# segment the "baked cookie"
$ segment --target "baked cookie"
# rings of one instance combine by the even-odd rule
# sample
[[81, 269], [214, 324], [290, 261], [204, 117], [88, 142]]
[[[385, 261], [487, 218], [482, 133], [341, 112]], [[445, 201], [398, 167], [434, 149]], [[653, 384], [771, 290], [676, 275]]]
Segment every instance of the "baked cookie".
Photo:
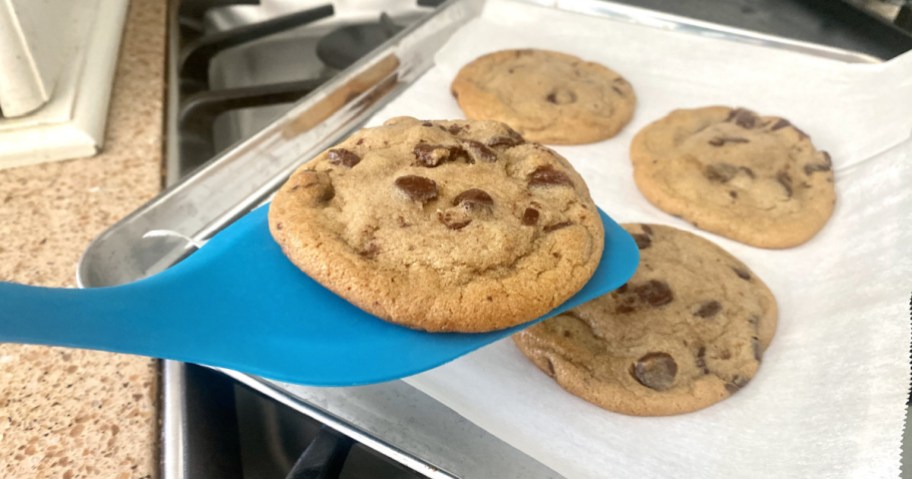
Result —
[[402, 117], [389, 120], [383, 126], [362, 130], [300, 167], [276, 195], [269, 209], [269, 230], [290, 260], [318, 282], [369, 313], [406, 326], [431, 331], [481, 332], [505, 328], [537, 318], [570, 298], [588, 281], [598, 265], [604, 245], [603, 225], [585, 183], [566, 160], [540, 144], [528, 143], [508, 126], [492, 121], [423, 121]]
[[615, 72], [599, 64], [585, 61], [572, 55], [544, 50], [525, 49], [500, 51], [485, 55], [464, 66], [459, 72], [452, 84], [452, 92], [467, 118], [497, 120], [508, 124], [530, 141], [552, 144], [578, 144], [595, 142], [612, 137], [631, 119], [636, 102], [635, 94], [630, 84]]
[[744, 108], [708, 107], [688, 110], [677, 110], [647, 126], [636, 135], [630, 148], [636, 184], [645, 197], [660, 209], [682, 218], [700, 228], [754, 246], [769, 248], [784, 248], [798, 245], [810, 239], [822, 228], [832, 214], [836, 199], [829, 153], [815, 149], [807, 135], [782, 117], [762, 116]]
[[640, 247], [641, 261], [637, 271], [627, 284], [615, 291], [512, 336], [520, 350], [542, 370], [570, 392], [606, 409], [626, 414], [648, 416], [679, 414], [704, 408], [728, 397], [747, 384], [757, 371], [764, 351], [773, 337], [777, 319], [777, 306], [769, 288], [741, 262], [714, 244], [688, 232], [661, 225], [623, 225]]

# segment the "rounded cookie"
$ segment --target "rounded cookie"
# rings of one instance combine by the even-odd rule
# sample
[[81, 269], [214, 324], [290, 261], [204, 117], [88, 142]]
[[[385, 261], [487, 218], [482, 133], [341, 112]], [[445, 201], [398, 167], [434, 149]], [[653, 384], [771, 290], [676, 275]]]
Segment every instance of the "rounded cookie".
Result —
[[641, 261], [637, 271], [627, 284], [615, 291], [527, 329], [513, 336], [520, 350], [542, 370], [570, 392], [606, 409], [626, 414], [649, 416], [679, 414], [704, 408], [728, 397], [744, 386], [757, 373], [763, 351], [768, 347], [776, 327], [778, 305], [767, 286], [741, 262], [714, 244], [693, 234], [667, 226], [627, 224], [623, 227], [633, 235], [640, 249]]
[[381, 127], [364, 129], [300, 167], [276, 195], [269, 209], [270, 231], [287, 256], [309, 276], [367, 312], [405, 326], [432, 331], [481, 332], [509, 327], [537, 318], [571, 297], [587, 282], [597, 267], [604, 245], [604, 228], [584, 181], [565, 159], [539, 144], [529, 143], [507, 126], [494, 121], [423, 121], [402, 117], [389, 120]]
[[467, 118], [497, 120], [506, 123], [531, 141], [553, 144], [578, 144], [595, 142], [612, 137], [631, 119], [636, 102], [635, 94], [630, 84], [618, 74], [604, 66], [567, 54], [544, 50], [525, 49], [499, 51], [482, 56], [463, 67], [458, 73], [452, 84], [452, 92]]
[[836, 199], [831, 159], [828, 153], [816, 149], [806, 134], [781, 117], [763, 116], [743, 108], [707, 107], [688, 110], [677, 110], [642, 129], [635, 137], [630, 148], [636, 184], [645, 197], [660, 209], [689, 221], [697, 227], [750, 245], [768, 248], [784, 248], [798, 245], [810, 239], [822, 228], [832, 214]]

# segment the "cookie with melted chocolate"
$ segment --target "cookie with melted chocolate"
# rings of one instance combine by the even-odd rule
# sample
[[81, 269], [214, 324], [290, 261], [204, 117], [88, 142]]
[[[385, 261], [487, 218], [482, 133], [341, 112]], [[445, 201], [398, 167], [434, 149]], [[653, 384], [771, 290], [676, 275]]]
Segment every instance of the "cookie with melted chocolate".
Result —
[[481, 332], [505, 328], [537, 318], [567, 300], [585, 284], [596, 269], [604, 246], [604, 227], [584, 181], [563, 157], [538, 144], [528, 142], [506, 125], [492, 121], [424, 121], [403, 117], [389, 120], [381, 127], [364, 129], [300, 167], [277, 194], [269, 209], [270, 232], [292, 262], [321, 284], [371, 314], [409, 327], [431, 331]]
[[758, 370], [764, 352], [771, 342], [777, 323], [777, 304], [770, 290], [747, 266], [711, 242], [690, 233], [667, 226], [639, 224], [628, 224], [623, 227], [636, 238], [640, 249], [641, 261], [637, 271], [627, 284], [615, 291], [512, 336], [519, 348], [536, 366], [570, 392], [605, 409], [630, 415], [651, 416], [681, 414], [709, 406], [730, 396], [746, 385]]
[[682, 218], [700, 228], [750, 245], [768, 248], [787, 248], [806, 242], [822, 229], [832, 214], [836, 198], [831, 158], [827, 152], [816, 149], [808, 135], [785, 119], [773, 116], [761, 116], [745, 108], [708, 107], [688, 110], [677, 110], [642, 129], [631, 143], [631, 156], [636, 184], [645, 197], [660, 209]]

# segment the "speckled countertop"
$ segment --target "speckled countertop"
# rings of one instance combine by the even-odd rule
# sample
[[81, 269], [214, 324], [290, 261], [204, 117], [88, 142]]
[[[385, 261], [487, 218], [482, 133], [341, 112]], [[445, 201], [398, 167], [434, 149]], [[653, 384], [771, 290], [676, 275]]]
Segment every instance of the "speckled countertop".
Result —
[[[0, 280], [47, 286], [75, 286], [75, 270], [80, 254], [96, 235], [155, 195], [160, 190], [162, 150], [166, 0], [132, 0], [117, 69], [103, 153], [95, 157], [0, 171]], [[0, 344], [0, 478], [140, 478], [156, 476], [158, 423], [157, 410], [157, 372], [153, 361], [146, 358], [69, 349]]]

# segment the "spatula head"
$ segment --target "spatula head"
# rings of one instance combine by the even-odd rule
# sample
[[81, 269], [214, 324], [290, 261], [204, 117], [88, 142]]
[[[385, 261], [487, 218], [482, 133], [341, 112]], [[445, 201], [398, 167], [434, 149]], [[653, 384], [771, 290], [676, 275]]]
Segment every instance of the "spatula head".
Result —
[[[181, 335], [189, 344], [170, 345], [171, 355], [178, 359], [238, 370], [282, 381], [314, 385], [339, 386], [373, 383], [400, 378], [433, 368], [507, 336], [544, 318], [509, 329], [480, 334], [430, 333], [410, 329], [381, 320], [364, 312], [340, 298], [305, 275], [288, 260], [268, 233], [266, 207], [261, 207], [238, 221], [177, 267], [149, 280], [181, 285], [164, 298], [173, 310], [195, 312], [184, 319], [195, 333]], [[633, 273], [639, 260], [638, 248], [630, 236], [600, 210], [605, 229], [606, 243], [600, 265], [589, 283], [567, 302], [547, 315], [552, 316], [615, 289], [625, 283]], [[180, 275], [179, 281], [172, 281], [169, 275]]]

